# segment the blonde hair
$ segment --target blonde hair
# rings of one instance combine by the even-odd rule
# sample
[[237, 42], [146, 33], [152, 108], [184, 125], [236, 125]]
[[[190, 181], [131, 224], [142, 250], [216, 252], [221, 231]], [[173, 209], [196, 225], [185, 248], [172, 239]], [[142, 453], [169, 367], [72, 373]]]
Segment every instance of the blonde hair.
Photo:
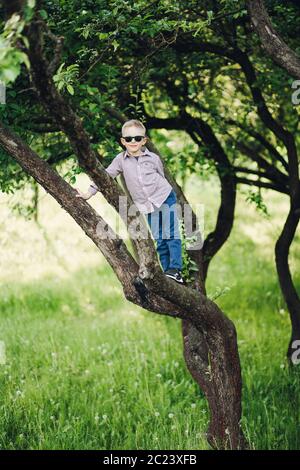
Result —
[[134, 119], [132, 119], [125, 122], [122, 127], [122, 134], [123, 136], [123, 132], [126, 128], [134, 126], [143, 130], [143, 133], [146, 134], [146, 129], [142, 122], [138, 120]]

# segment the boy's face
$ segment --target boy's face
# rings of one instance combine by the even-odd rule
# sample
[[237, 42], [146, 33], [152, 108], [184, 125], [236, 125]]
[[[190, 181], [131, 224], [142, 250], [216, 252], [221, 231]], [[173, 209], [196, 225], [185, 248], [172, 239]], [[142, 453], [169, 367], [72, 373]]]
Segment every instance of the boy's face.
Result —
[[[141, 153], [140, 152], [141, 147], [145, 145], [147, 141], [147, 136], [146, 138], [144, 131], [140, 128], [135, 126], [131, 126], [124, 129], [123, 134], [121, 138], [121, 142], [126, 148], [129, 153], [133, 155]], [[126, 142], [125, 137], [134, 137], [137, 136], [143, 136], [143, 137], [140, 142], [135, 141], [135, 139], [130, 141], [131, 142]]]

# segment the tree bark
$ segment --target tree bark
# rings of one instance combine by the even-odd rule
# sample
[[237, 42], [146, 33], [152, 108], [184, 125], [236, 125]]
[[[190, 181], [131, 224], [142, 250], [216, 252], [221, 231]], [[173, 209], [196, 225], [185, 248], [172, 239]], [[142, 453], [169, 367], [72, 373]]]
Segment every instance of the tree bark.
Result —
[[260, 38], [262, 46], [267, 53], [274, 61], [288, 72], [288, 73], [296, 78], [300, 79], [300, 59], [283, 40], [274, 28], [264, 4], [263, 0], [247, 0], [247, 8], [252, 21], [253, 26]]
[[208, 401], [211, 417], [207, 434], [207, 440], [214, 449], [244, 449], [248, 446], [240, 426], [241, 408], [241, 392], [242, 388], [240, 364], [236, 359], [238, 355], [235, 327], [228, 325], [226, 336], [212, 335], [208, 336], [204, 330], [187, 320], [182, 320], [182, 329], [184, 352], [184, 358], [189, 371], [204, 393]]

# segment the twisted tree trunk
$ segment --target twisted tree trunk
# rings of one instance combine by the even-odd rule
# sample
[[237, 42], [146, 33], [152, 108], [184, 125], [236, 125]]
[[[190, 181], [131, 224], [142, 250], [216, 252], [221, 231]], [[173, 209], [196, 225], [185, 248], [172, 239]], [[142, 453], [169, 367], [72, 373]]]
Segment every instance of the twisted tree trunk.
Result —
[[184, 350], [184, 357], [189, 371], [204, 393], [208, 401], [211, 417], [207, 437], [208, 441], [213, 448], [243, 449], [248, 446], [240, 427], [241, 409], [241, 391], [242, 387], [240, 366], [238, 358], [236, 335], [234, 325], [227, 322], [222, 327], [222, 334], [216, 332], [208, 336], [204, 330], [187, 320], [182, 320], [182, 327]]
[[300, 191], [299, 162], [296, 141], [292, 133], [283, 126], [272, 115], [268, 108], [261, 91], [257, 86], [256, 81], [256, 75], [254, 67], [246, 54], [240, 50], [236, 49], [234, 56], [243, 69], [248, 84], [253, 96], [254, 101], [257, 107], [257, 111], [262, 121], [284, 145], [287, 153], [288, 189], [290, 207], [288, 216], [283, 228], [280, 236], [275, 246], [275, 253], [276, 265], [280, 287], [290, 315], [292, 327], [292, 331], [287, 353], [287, 357], [291, 360], [292, 348], [292, 344], [295, 339], [299, 339], [300, 309], [300, 299], [295, 287], [289, 267], [288, 257], [290, 247], [293, 241], [300, 217]]

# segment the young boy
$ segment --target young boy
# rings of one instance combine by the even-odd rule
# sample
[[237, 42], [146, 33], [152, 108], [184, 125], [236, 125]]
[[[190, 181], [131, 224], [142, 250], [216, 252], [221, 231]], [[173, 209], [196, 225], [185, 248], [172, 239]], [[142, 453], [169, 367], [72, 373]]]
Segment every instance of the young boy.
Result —
[[[127, 150], [118, 154], [106, 169], [107, 173], [113, 178], [122, 172], [129, 192], [135, 204], [141, 213], [147, 215], [147, 220], [154, 238], [157, 244], [157, 250], [163, 270], [165, 275], [180, 283], [184, 282], [181, 274], [182, 266], [182, 249], [176, 210], [176, 193], [165, 177], [162, 163], [158, 155], [148, 150], [145, 146], [147, 139], [145, 126], [140, 121], [132, 119], [124, 123], [122, 127], [122, 136], [120, 140]], [[93, 181], [86, 194], [77, 189], [78, 196], [87, 200], [99, 190]]]

